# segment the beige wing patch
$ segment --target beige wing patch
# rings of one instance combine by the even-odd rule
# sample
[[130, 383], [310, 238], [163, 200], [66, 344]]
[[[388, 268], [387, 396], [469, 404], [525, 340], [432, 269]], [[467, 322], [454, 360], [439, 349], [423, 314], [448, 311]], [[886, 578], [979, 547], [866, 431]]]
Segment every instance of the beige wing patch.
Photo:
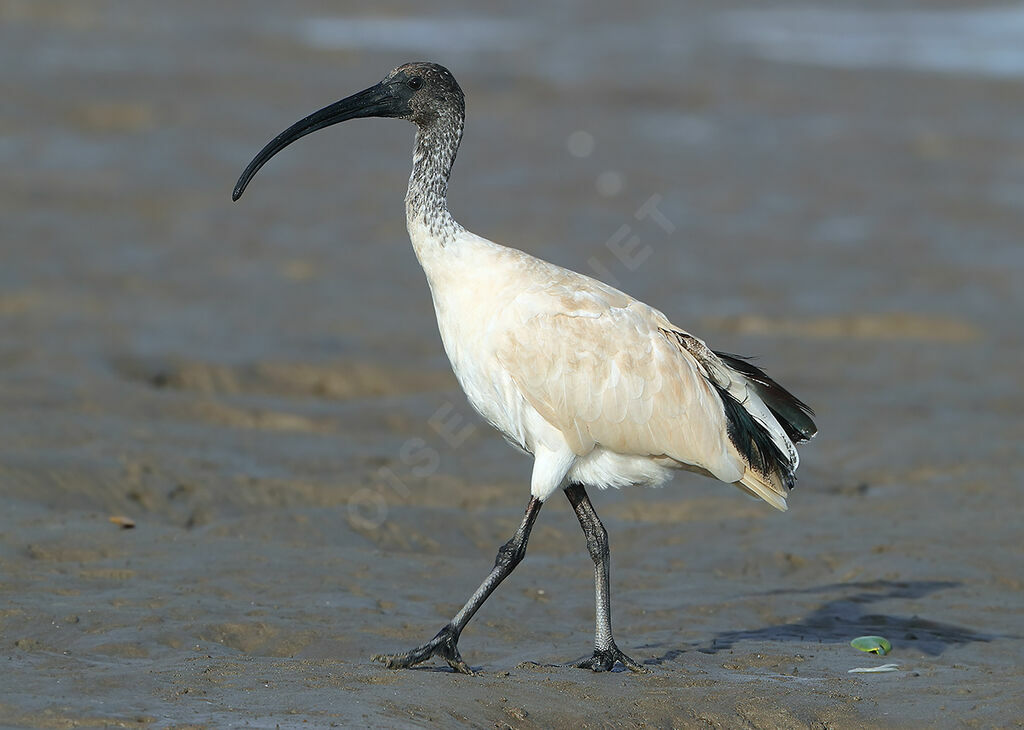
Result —
[[576, 309], [573, 313], [537, 313], [505, 331], [495, 354], [528, 400], [544, 419], [561, 431], [576, 455], [584, 455], [599, 445], [621, 454], [670, 458], [706, 470], [730, 482], [739, 479], [742, 472], [728, 448], [721, 404], [695, 359], [660, 331], [652, 311], [631, 300], [627, 307], [613, 307], [592, 299], [589, 306]]

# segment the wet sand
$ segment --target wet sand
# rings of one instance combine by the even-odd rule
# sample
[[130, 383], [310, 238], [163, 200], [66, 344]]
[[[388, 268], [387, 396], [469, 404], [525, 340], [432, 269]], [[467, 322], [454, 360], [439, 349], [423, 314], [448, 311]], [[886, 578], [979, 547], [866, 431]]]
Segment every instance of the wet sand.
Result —
[[[987, 72], [986, 56], [936, 71], [920, 60], [815, 57], [820, 23], [725, 5], [560, 6], [500, 18], [452, 1], [429, 11], [401, 1], [351, 10], [361, 23], [337, 25], [336, 7], [314, 3], [4, 3], [0, 36], [5, 102], [0, 138], [4, 254], [0, 275], [0, 658], [0, 725], [15, 727], [640, 726], [653, 727], [1016, 727], [1024, 716], [1024, 579], [1021, 572], [1022, 328], [1024, 154], [1022, 74]], [[592, 566], [568, 503], [554, 498], [541, 514], [526, 560], [485, 605], [459, 642], [477, 677], [456, 676], [438, 664], [396, 673], [368, 661], [374, 653], [404, 650], [431, 637], [481, 579], [527, 503], [530, 463], [474, 417], [449, 372], [401, 213], [413, 133], [403, 122], [356, 122], [302, 140], [262, 171], [239, 204], [229, 202], [235, 177], [265, 141], [302, 115], [374, 82], [396, 64], [420, 56], [449, 64], [467, 92], [469, 123], [451, 189], [451, 210], [470, 230], [616, 283], [722, 350], [747, 354], [817, 409], [821, 435], [806, 447], [789, 513], [779, 514], [723, 485], [684, 473], [663, 489], [592, 494], [611, 536], [614, 627], [620, 646], [652, 672], [600, 674], [543, 666], [585, 655], [593, 638]], [[895, 650], [886, 658], [856, 652], [847, 642], [862, 633], [888, 636]], [[645, 255], [623, 262], [607, 245], [626, 225]], [[878, 14], [851, 6], [850, 38]], [[786, 55], [771, 45], [773, 23], [791, 29]], [[848, 674], [849, 669], [889, 662], [898, 673]], [[652, 199], [664, 219], [637, 214]]]

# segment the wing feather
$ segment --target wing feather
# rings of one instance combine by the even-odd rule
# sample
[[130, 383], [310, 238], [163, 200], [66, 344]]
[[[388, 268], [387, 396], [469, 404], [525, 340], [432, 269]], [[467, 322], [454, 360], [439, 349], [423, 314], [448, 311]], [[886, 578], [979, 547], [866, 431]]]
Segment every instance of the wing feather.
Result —
[[612, 289], [612, 296], [602, 287], [581, 288], [573, 281], [569, 286], [551, 286], [521, 293], [508, 312], [528, 313], [505, 326], [494, 353], [527, 400], [549, 423], [559, 429], [577, 456], [587, 453], [598, 445], [620, 454], [669, 458], [710, 472], [723, 481], [734, 482], [741, 478], [745, 467], [729, 441], [722, 403], [693, 354], [665, 336], [659, 325], [667, 322], [659, 312]]

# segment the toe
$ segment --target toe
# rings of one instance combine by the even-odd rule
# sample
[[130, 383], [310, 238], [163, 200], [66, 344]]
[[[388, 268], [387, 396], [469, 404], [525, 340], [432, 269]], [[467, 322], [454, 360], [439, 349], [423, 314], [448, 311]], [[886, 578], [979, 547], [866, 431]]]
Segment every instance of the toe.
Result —
[[616, 658], [628, 669], [633, 672], [640, 673], [647, 673], [650, 671], [642, 665], [620, 651], [616, 650]]
[[597, 672], [610, 671], [614, 664], [614, 658], [609, 657], [605, 654], [596, 652], [588, 657], [584, 657], [578, 660], [557, 666], [572, 668], [588, 669]]
[[446, 657], [446, 660], [450, 667], [456, 672], [468, 675], [474, 675], [473, 671], [460, 656], [456, 656], [453, 658]]
[[649, 673], [650, 670], [628, 657], [623, 657], [622, 661], [626, 668], [635, 673]]
[[409, 664], [402, 661], [405, 657], [402, 655], [375, 655], [371, 657], [371, 661], [380, 662], [390, 669], [397, 669], [409, 666]]

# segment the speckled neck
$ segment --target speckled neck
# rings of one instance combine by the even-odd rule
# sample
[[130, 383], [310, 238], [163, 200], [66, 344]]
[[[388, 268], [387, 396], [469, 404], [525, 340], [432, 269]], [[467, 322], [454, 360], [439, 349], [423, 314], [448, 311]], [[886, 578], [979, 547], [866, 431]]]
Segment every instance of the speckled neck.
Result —
[[406, 214], [408, 227], [423, 225], [441, 246], [454, 239], [455, 235], [464, 229], [452, 217], [448, 210], [446, 197], [449, 177], [460, 143], [464, 126], [464, 112], [460, 109], [441, 109], [431, 124], [418, 126], [412, 168], [406, 198]]

